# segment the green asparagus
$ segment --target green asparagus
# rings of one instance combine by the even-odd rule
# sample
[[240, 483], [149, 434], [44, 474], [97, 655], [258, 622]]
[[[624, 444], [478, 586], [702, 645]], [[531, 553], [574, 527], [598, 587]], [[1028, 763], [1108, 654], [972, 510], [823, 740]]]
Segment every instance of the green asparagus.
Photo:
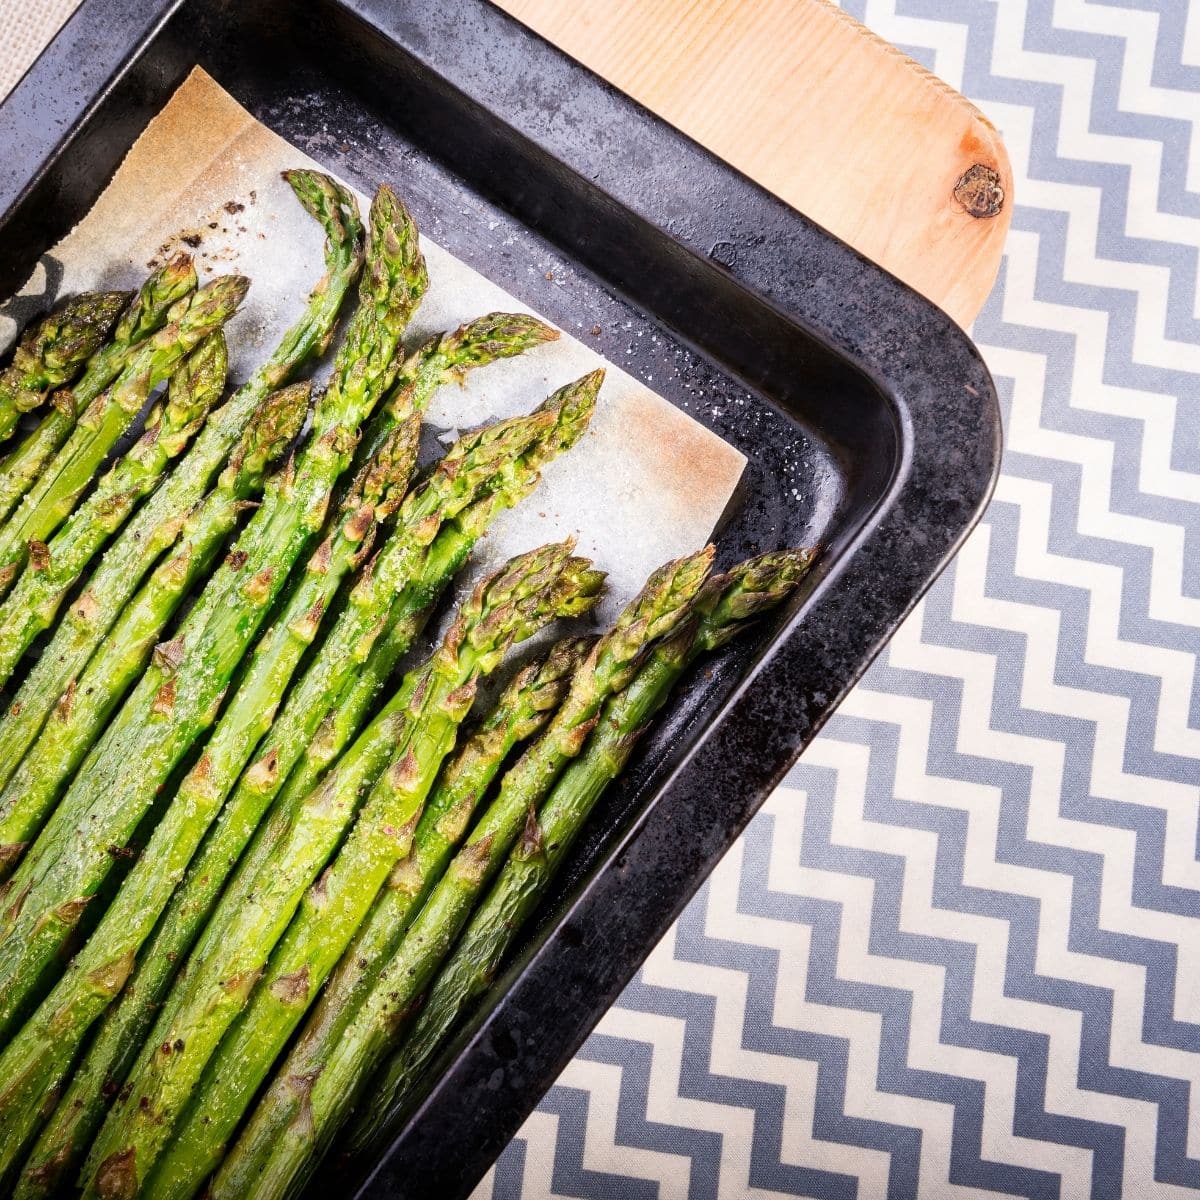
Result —
[[[135, 636], [135, 632], [149, 621], [149, 614], [160, 608], [163, 592], [181, 596], [188, 579], [202, 575], [247, 502], [241, 498], [258, 490], [267, 466], [293, 440], [305, 416], [309, 384], [296, 384], [269, 398], [249, 425], [214, 491], [191, 520], [175, 556], [157, 570], [113, 633], [111, 651], [106, 641], [96, 662], [109, 666], [119, 660], [117, 648], [123, 641], [137, 642], [143, 657], [149, 653], [155, 632]], [[97, 1108], [107, 1103], [103, 1087], [108, 1077], [105, 1073], [94, 1089], [86, 1089], [88, 1065], [104, 1058], [103, 1031], [91, 1044], [86, 1061], [72, 1077], [70, 1092], [54, 1109], [54, 1119], [35, 1148], [18, 1189], [34, 1195], [52, 1193], [62, 1181], [64, 1172], [77, 1164], [103, 1112]], [[0, 1120], [11, 1125], [14, 1150], [26, 1140], [28, 1115], [19, 1109], [20, 1089], [9, 1100], [0, 1100]], [[159, 871], [166, 865], [153, 845], [141, 859]], [[49, 1140], [55, 1148], [48, 1156], [39, 1155], [39, 1151]], [[133, 1001], [128, 987], [120, 993], [123, 1002]], [[14, 1045], [27, 1035], [30, 1025], [25, 1026]], [[76, 1102], [82, 1088], [89, 1102]], [[91, 999], [105, 999], [103, 992], [92, 992]], [[84, 1018], [87, 1011], [77, 1010], [77, 1016]]]
[[[157, 485], [171, 461], [183, 451], [223, 392], [227, 367], [225, 338], [219, 330], [201, 342], [170, 378], [166, 403], [151, 413], [142, 436], [99, 482], [87, 500], [69, 517], [47, 545], [41, 547], [11, 593], [0, 604], [0, 685], [6, 682], [37, 634], [52, 621], [58, 597], [68, 591], [103, 544], [126, 520], [135, 506]], [[38, 600], [49, 595], [53, 609], [37, 611]]]
[[[394, 725], [395, 761], [354, 821], [363, 781], [350, 769], [337, 769], [309, 799], [262, 869], [254, 892], [223, 925], [225, 933], [208, 958], [192, 960], [130, 1076], [130, 1097], [138, 1098], [115, 1109], [98, 1136], [85, 1169], [85, 1192], [110, 1193], [119, 1178], [145, 1181], [181, 1114], [184, 1102], [233, 1019], [245, 1007], [275, 945], [295, 915], [294, 938], [311, 932], [314, 915], [323, 910], [321, 946], [332, 947], [336, 930], [327, 923], [336, 912], [349, 918], [367, 890], [373, 895], [380, 861], [384, 875], [412, 831], [410, 822], [473, 699], [476, 678], [495, 668], [507, 648], [562, 612], [573, 613], [593, 604], [602, 577], [571, 557], [569, 542], [518, 557], [475, 590], [434, 655], [400, 685], [407, 698], [405, 714]], [[280, 1014], [284, 1020], [307, 1000], [307, 978], [317, 987], [319, 960], [303, 977], [274, 969], [273, 959], [270, 980], [258, 994], [291, 998]], [[322, 882], [308, 889], [351, 822], [355, 831]], [[163, 1041], [173, 1048], [166, 1056], [158, 1048]], [[221, 922], [224, 915], [219, 907], [212, 920]]]
[[[464, 921], [471, 902], [519, 832], [527, 801], [535, 784], [545, 790], [583, 742], [605, 697], [626, 683], [651, 643], [673, 631], [710, 568], [712, 548], [661, 569], [620, 616], [615, 626], [595, 647], [572, 681], [571, 689], [547, 731], [510, 774], [520, 786], [506, 787], [484, 821], [490, 825], [462, 851], [402, 940], [406, 947], [415, 936], [418, 947], [428, 955], [425, 914], [429, 904], [444, 908], [447, 880]], [[279, 1020], [289, 1012], [284, 998], [257, 990], [255, 1009], [265, 1015], [257, 1022], [250, 1016], [239, 1021], [209, 1068], [184, 1123], [151, 1182], [151, 1195], [187, 1194], [189, 1181], [200, 1182], [214, 1165], [224, 1138], [231, 1134], [230, 1109], [238, 1116], [245, 1105], [239, 1094], [246, 1058], [262, 1051], [252, 1043], [272, 1014]], [[333, 770], [330, 777], [343, 779], [371, 765], [379, 753], [382, 731], [407, 715], [392, 701]], [[271, 964], [290, 949], [291, 934]], [[312, 795], [320, 795], [325, 787], [321, 784]]]
[[[0, 786], [6, 785], [60, 697], [78, 677], [98, 643], [104, 638], [156, 561], [177, 538], [189, 513], [198, 505], [245, 429], [271, 392], [284, 386], [305, 363], [324, 352], [334, 331], [337, 315], [361, 268], [363, 230], [353, 195], [324, 175], [309, 170], [285, 173], [299, 200], [324, 228], [326, 273], [312, 291], [301, 317], [287, 332], [272, 355], [207, 422], [189, 452], [109, 546], [82, 593], [72, 605], [0, 722]], [[51, 622], [66, 594], [42, 573], [30, 581], [29, 618]]]
[[27, 329], [15, 348], [9, 366], [0, 372], [0, 441], [11, 434], [22, 414], [40, 408], [53, 389], [69, 384], [102, 344], [130, 296], [120, 292], [82, 293], [67, 300]]
[[[755, 617], [786, 600], [808, 567], [813, 555], [806, 550], [763, 554], [708, 582], [696, 603], [697, 618], [657, 648], [626, 690], [608, 703], [602, 719], [577, 762], [569, 767], [513, 852], [425, 997], [416, 1020], [379, 1076], [371, 1070], [395, 1038], [399, 1015], [377, 988], [332, 1053], [317, 1063], [303, 1060], [310, 1077], [321, 1075], [320, 1092], [309, 1096], [311, 1125], [293, 1120], [295, 1106], [282, 1104], [295, 1089], [292, 1058], [279, 1070], [269, 1092], [224, 1163], [209, 1193], [214, 1197], [264, 1198], [294, 1194], [362, 1093], [362, 1085], [370, 1078], [371, 1104], [363, 1106], [351, 1137], [355, 1150], [374, 1144], [411, 1100], [426, 1068], [463, 1012], [491, 984], [511, 942], [538, 903], [599, 797], [622, 770], [641, 734], [692, 661], [741, 632]], [[270, 1145], [261, 1135], [272, 1130]]]
[[411, 218], [390, 189], [381, 187], [371, 210], [371, 237], [357, 311], [337, 355], [329, 387], [318, 404], [309, 441], [292, 468], [269, 483], [261, 505], [176, 632], [170, 653], [158, 653], [123, 706], [119, 719], [109, 726], [10, 881], [20, 901], [0, 918], [0, 1028], [37, 987], [42, 972], [111, 868], [113, 848], [123, 849], [177, 762], [214, 720], [224, 692], [244, 652], [285, 583], [290, 568], [320, 528], [332, 489], [351, 458], [358, 428], [396, 376], [395, 352], [401, 334], [428, 281]]
[[493, 312], [441, 335], [435, 335], [406, 357], [392, 390], [365, 431], [358, 457], [364, 461], [375, 453], [379, 443], [395, 424], [414, 412], [424, 412], [434, 391], [448, 383], [461, 381], [469, 370], [519, 355], [537, 345], [558, 339], [558, 332], [531, 315], [504, 312]]
[[[38, 1141], [23, 1172], [17, 1194], [25, 1198], [50, 1194], [57, 1180], [74, 1168], [105, 1112], [111, 1095], [127, 1074], [174, 977], [177, 966], [183, 962], [231, 870], [254, 833], [282, 780], [286, 742], [272, 741], [293, 705], [291, 696], [264, 743], [254, 766], [246, 772], [216, 825], [197, 854], [148, 943], [116, 1004], [106, 1013], [83, 1060]], [[500, 511], [516, 503], [537, 485], [539, 465], [574, 445], [586, 428], [594, 407], [600, 372], [560, 391], [544, 407], [555, 413], [556, 423], [547, 435], [494, 475], [493, 490], [443, 527], [431, 548], [419, 578], [393, 601], [386, 626], [365, 663], [357, 657], [350, 673], [355, 689], [338, 701], [331, 715], [338, 718], [337, 752], [351, 740], [448, 583], [463, 565], [474, 543]], [[293, 784], [305, 777], [300, 765], [288, 780], [288, 803]], [[320, 773], [312, 755], [306, 755], [302, 767]], [[333, 737], [327, 733], [322, 741], [328, 751]], [[321, 761], [328, 767], [333, 753]]]
[[[306, 417], [310, 385], [302, 382], [279, 391], [265, 401], [248, 426], [213, 490], [184, 522], [182, 533], [170, 556], [157, 566], [103, 639], [77, 681], [67, 686], [37, 741], [0, 794], [0, 858], [10, 871], [53, 808], [56, 800], [128, 688], [147, 665], [159, 634], [194, 584], [205, 576], [217, 553], [263, 483], [267, 468], [292, 442]], [[161, 647], [157, 655], [171, 660], [177, 648], [168, 643]], [[7, 883], [0, 887], [0, 897], [13, 890]], [[82, 596], [73, 609], [85, 602]]]
[[77, 419], [120, 374], [147, 337], [165, 325], [173, 305], [196, 289], [198, 280], [190, 257], [183, 253], [152, 273], [118, 322], [108, 343], [91, 357], [82, 377], [71, 388], [61, 388], [52, 395], [52, 410], [43, 416], [37, 427], [0, 463], [0, 522], [6, 521], [26, 492], [43, 476], [48, 464], [71, 433]]
[[[270, 1141], [287, 1129], [302, 1100], [292, 1081], [315, 1078], [375, 980], [381, 966], [394, 950], [431, 885], [439, 876], [497, 773], [517, 745], [537, 734], [552, 717], [593, 640], [576, 638], [560, 641], [544, 662], [530, 664], [517, 674], [488, 717], [443, 772], [418, 822], [411, 851], [396, 864], [368, 915], [322, 992], [299, 1040], [288, 1054], [286, 1067], [257, 1105], [246, 1134], [237, 1143], [242, 1161], [268, 1154]], [[250, 1180], [238, 1172], [235, 1182], [222, 1167], [214, 1182], [233, 1193]]]
[[0, 531], [0, 595], [5, 591], [29, 555], [31, 542], [43, 542], [71, 512], [111, 448], [139, 414], [150, 391], [174, 372], [181, 359], [213, 332], [220, 329], [236, 312], [250, 283], [243, 276], [225, 276], [177, 302], [168, 315], [168, 323], [136, 349], [112, 387], [97, 397], [80, 415], [73, 430]]

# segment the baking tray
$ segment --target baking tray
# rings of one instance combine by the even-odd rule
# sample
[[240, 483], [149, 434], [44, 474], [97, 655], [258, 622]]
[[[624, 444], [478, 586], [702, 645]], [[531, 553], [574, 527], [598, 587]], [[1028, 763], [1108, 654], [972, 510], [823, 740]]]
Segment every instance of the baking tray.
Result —
[[695, 674], [599, 810], [507, 971], [447, 1052], [418, 1106], [398, 1122], [389, 1149], [376, 1159], [337, 1160], [336, 1191], [360, 1196], [448, 1197], [468, 1194], [675, 916], [980, 517], [999, 465], [1000, 427], [994, 385], [972, 344], [943, 312], [482, 0], [259, 0], [86, 0], [0, 109], [0, 296], [16, 289], [42, 254], [89, 208], [134, 140], [194, 65], [200, 64], [265, 124], [364, 191], [388, 179], [406, 199], [425, 233], [565, 329], [591, 337], [601, 352], [739, 448], [749, 459], [745, 478], [717, 537], [722, 563], [782, 545], [821, 543], [818, 565], [793, 605]]

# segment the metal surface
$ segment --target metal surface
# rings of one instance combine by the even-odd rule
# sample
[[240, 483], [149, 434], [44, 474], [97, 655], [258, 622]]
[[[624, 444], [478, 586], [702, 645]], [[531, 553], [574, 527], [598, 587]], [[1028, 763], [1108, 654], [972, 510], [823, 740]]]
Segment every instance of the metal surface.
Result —
[[565, 328], [594, 337], [599, 350], [736, 445], [750, 460], [742, 489], [719, 533], [720, 560], [819, 539], [825, 549], [810, 584], [788, 612], [696, 674], [605, 802], [509, 971], [442, 1061], [438, 1077], [379, 1162], [337, 1162], [339, 1191], [351, 1178], [365, 1196], [464, 1195], [514, 1131], [647, 952], [979, 517], [998, 467], [1000, 431], [994, 388], [972, 345], [943, 313], [480, 0], [454, 0], [437, 8], [372, 0], [279, 1], [253, 6], [207, 0], [144, 2], [132, 18], [128, 0], [88, 0], [0, 110], [0, 289], [16, 286], [42, 252], [91, 204], [140, 130], [197, 61], [263, 122], [363, 189], [387, 178], [405, 195], [425, 233]]

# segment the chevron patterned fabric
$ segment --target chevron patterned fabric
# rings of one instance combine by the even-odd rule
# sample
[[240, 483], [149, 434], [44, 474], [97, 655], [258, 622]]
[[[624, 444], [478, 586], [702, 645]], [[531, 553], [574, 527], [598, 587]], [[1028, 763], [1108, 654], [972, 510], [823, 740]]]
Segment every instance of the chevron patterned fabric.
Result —
[[998, 286], [972, 331], [1002, 392], [1008, 450], [994, 501], [980, 528], [645, 965], [476, 1192], [483, 1197], [689, 1198], [794, 1197], [1182, 1197], [1200, 1186], [1200, 691], [1195, 684], [1200, 622], [1200, 3], [1178, 0], [855, 0], [851, 12], [971, 97], [1002, 128], [1013, 162], [1018, 203]]

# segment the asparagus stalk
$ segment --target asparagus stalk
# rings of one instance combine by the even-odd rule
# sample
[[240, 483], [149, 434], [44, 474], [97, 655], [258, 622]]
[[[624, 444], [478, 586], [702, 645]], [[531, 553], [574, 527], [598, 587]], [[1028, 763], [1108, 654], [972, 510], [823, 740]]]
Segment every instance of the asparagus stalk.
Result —
[[[402, 948], [415, 939], [416, 948], [435, 963], [441, 954], [430, 945], [426, 913], [430, 907], [447, 908], [447, 890], [462, 922], [469, 913], [472, 902], [519, 832], [527, 801], [537, 786], [544, 792], [583, 743], [605, 698], [627, 682], [651, 643], [674, 630], [709, 570], [712, 548], [661, 568], [620, 616], [614, 627], [595, 647], [574, 678], [568, 695], [546, 732], [509, 776], [518, 786], [506, 786], [484, 820], [488, 827], [481, 834], [478, 828], [404, 936]], [[216, 1163], [221, 1148], [248, 1099], [240, 1096], [247, 1058], [256, 1055], [255, 1037], [266, 1039], [267, 1014], [256, 1021], [252, 1015], [239, 1021], [206, 1071], [198, 1096], [150, 1183], [150, 1196], [188, 1195], [192, 1184], [199, 1184]], [[389, 712], [390, 704], [333, 771], [331, 779], [357, 773], [377, 752], [384, 723], [404, 720], [404, 710]], [[312, 958], [290, 953], [291, 933], [271, 962], [277, 978], [287, 977], [279, 957], [295, 971], [310, 970], [303, 978], [313, 985]], [[275, 995], [261, 988], [255, 992], [255, 1008], [285, 1021], [295, 997]], [[394, 986], [402, 990], [410, 986], [407, 978], [396, 978]], [[322, 898], [327, 928], [331, 908]], [[402, 849], [406, 855], [411, 847], [411, 830]], [[419, 975], [422, 963], [408, 965]], [[322, 784], [312, 795], [320, 796], [326, 788]], [[276, 1054], [281, 1043], [269, 1042]], [[268, 877], [265, 866], [258, 879]]]
[[[78, 680], [63, 692], [47, 724], [0, 794], [0, 862], [10, 872], [47, 817], [59, 795], [132, 682], [146, 666], [161, 631], [195, 583], [204, 576], [253, 495], [261, 490], [268, 466], [292, 443], [307, 414], [310, 384], [300, 382], [270, 396], [251, 421], [214, 489], [184, 522], [181, 536], [170, 556], [156, 568], [103, 639]], [[168, 643], [157, 654], [170, 660], [177, 650]], [[0, 998], [0, 1013], [8, 1012]], [[82, 596], [73, 609], [86, 602]]]
[[[41, 776], [70, 777], [95, 732], [108, 719], [121, 695], [152, 658], [173, 661], [175, 651], [171, 643], [154, 647], [155, 638], [181, 600], [207, 572], [213, 558], [248, 502], [239, 496], [259, 489], [266, 465], [292, 440], [305, 416], [309, 384], [298, 384], [280, 392], [263, 408], [262, 419], [249, 432], [252, 449], [244, 459], [232, 461], [221, 482], [188, 524], [189, 528], [173, 556], [155, 570], [94, 657], [77, 688], [68, 688], [40, 739], [35, 753], [26, 759], [4, 794], [12, 801], [3, 811], [5, 836], [21, 838], [6, 845], [11, 858], [16, 858], [54, 802], [58, 789], [43, 786]], [[83, 907], [68, 903], [32, 929], [17, 948], [32, 966], [0, 996], [0, 1024], [9, 1032], [41, 991], [45, 976], [55, 968], [56, 951]], [[4, 916], [15, 923], [30, 892], [17, 875], [0, 888], [14, 900]], [[120, 730], [128, 715], [123, 711], [112, 728]], [[119, 858], [119, 846], [111, 851]]]
[[130, 296], [120, 292], [82, 293], [65, 301], [26, 331], [14, 350], [12, 361], [0, 374], [0, 441], [11, 434], [22, 414], [39, 408], [54, 389], [70, 383], [102, 344]]
[[[95, 1142], [84, 1173], [84, 1191], [105, 1195], [124, 1182], [145, 1182], [182, 1112], [183, 1105], [234, 1018], [246, 1005], [276, 943], [295, 916], [293, 941], [320, 928], [319, 946], [330, 948], [340, 926], [329, 924], [334, 912], [349, 920], [365, 891], [375, 891], [380, 861], [386, 864], [400, 853], [413, 806], [419, 806], [473, 699], [475, 679], [496, 667], [505, 649], [563, 611], [574, 612], [594, 601], [600, 578], [570, 558], [570, 543], [523, 554], [475, 590], [434, 655], [402, 684], [409, 706], [395, 726], [396, 766], [371, 794], [343, 851], [321, 884], [307, 890], [353, 820], [362, 781], [351, 771], [335, 772], [297, 816], [259, 876], [259, 887], [228, 921], [225, 935], [207, 958], [190, 962], [177, 1002], [164, 1011], [131, 1076], [129, 1094], [138, 1098], [113, 1110]], [[308, 988], [301, 977], [274, 970], [274, 960], [262, 994], [291, 996], [282, 1016], [295, 1012]], [[308, 978], [317, 985], [321, 950]], [[161, 1054], [162, 1041], [171, 1046], [171, 1054]]]
[[[320, 775], [319, 766], [333, 761], [346, 734], [346, 714], [353, 716], [360, 705], [365, 712], [372, 706], [379, 685], [374, 681], [385, 675], [392, 651], [408, 643], [413, 625], [420, 625], [420, 588], [415, 589], [407, 612], [398, 612], [393, 629], [367, 661], [367, 669], [360, 672], [351, 690], [338, 698], [301, 763], [293, 772], [274, 807], [283, 821], [308, 792], [299, 792], [300, 785], [314, 786]], [[389, 750], [388, 728], [404, 701], [398, 695], [386, 704], [357, 739], [354, 751], [366, 772], [372, 776], [384, 768]], [[469, 519], [436, 543], [437, 557], [456, 564], [469, 550], [478, 532], [471, 519], [491, 519], [487, 504], [498, 497], [486, 497], [464, 515]], [[555, 763], [553, 746], [549, 742], [541, 749], [537, 760], [551, 773], [561, 767], [561, 760]], [[601, 689], [619, 686], [620, 679], [611, 664], [603, 669]], [[641, 596], [648, 604], [656, 598], [651, 589], [657, 577], [651, 579]], [[254, 862], [259, 846], [252, 848], [247, 862]], [[623, 616], [624, 620], [633, 620], [634, 605]], [[581, 702], [577, 711], [586, 712], [588, 707]], [[569, 739], [564, 736], [558, 740], [567, 746]], [[682, 585], [692, 582], [684, 576]], [[621, 652], [624, 642], [614, 652]], [[531, 761], [529, 770], [537, 769]], [[232, 895], [237, 895], [235, 883]], [[664, 571], [676, 564], [668, 564]]]
[[341, 579], [366, 555], [373, 526], [403, 493], [416, 459], [416, 421], [393, 431], [346, 496], [334, 530], [313, 555], [275, 623], [257, 647], [250, 667], [199, 760], [180, 782], [177, 798], [153, 833], [143, 855], [123, 883], [105, 915], [44, 1002], [0, 1056], [0, 1079], [9, 1081], [0, 1092], [0, 1180], [11, 1168], [34, 1130], [44, 1097], [60, 1086], [86, 1032], [125, 984], [142, 944], [149, 935], [228, 790], [249, 755], [294, 664], [308, 644]]
[[70, 434], [80, 413], [86, 410], [119, 375], [135, 353], [142, 348], [142, 341], [165, 324], [172, 306], [197, 288], [197, 278], [190, 256], [181, 253], [150, 276], [118, 322], [110, 341], [92, 356], [80, 380], [73, 387], [60, 389], [52, 395], [52, 409], [0, 465], [0, 521], [6, 520], [26, 492], [43, 476], [48, 464]]
[[[216, 475], [271, 392], [284, 386], [305, 363], [326, 351], [345, 295], [358, 275], [362, 259], [362, 227], [353, 195], [324, 175], [307, 170], [285, 173], [299, 200], [325, 229], [326, 275], [316, 284], [298, 321], [287, 332], [272, 355], [207, 422], [192, 447], [161, 487], [146, 501], [104, 555], [83, 592], [69, 610], [0, 723], [0, 787], [8, 782], [57, 702], [79, 673], [162, 553], [176, 540], [189, 513], [200, 503]], [[29, 614], [46, 628], [67, 594], [43, 573], [30, 580]]]
[[[293, 1081], [316, 1078], [360, 1004], [368, 996], [379, 969], [395, 949], [433, 882], [438, 878], [468, 826], [472, 814], [513, 749], [542, 730], [560, 704], [578, 666], [591, 647], [592, 639], [570, 638], [558, 643], [543, 662], [529, 664], [515, 676], [491, 713], [442, 774], [420, 818], [410, 852], [396, 864], [367, 917], [324, 988], [302, 1034], [266, 1095], [259, 1101], [245, 1135], [236, 1143], [243, 1161], [269, 1154], [269, 1141], [287, 1130], [302, 1101]], [[236, 1187], [254, 1181], [238, 1171]], [[214, 1182], [222, 1185], [228, 1174], [223, 1166]]]
[[[403, 446], [408, 463], [404, 476], [406, 486], [415, 455], [421, 415], [435, 389], [462, 375], [466, 370], [521, 353], [526, 348], [557, 337], [557, 333], [536, 319], [520, 314], [495, 313], [432, 339], [405, 360], [392, 391], [368, 432], [376, 468], [363, 467], [359, 476], [380, 485], [387, 472], [377, 464], [395, 461], [398, 446]], [[429, 539], [444, 519], [451, 517], [487, 481], [493, 478], [540, 430], [537, 419], [508, 421], [460, 439], [404, 508], [389, 546], [355, 589], [355, 598], [367, 593], [367, 603], [378, 610], [383, 597], [403, 587], [409, 580], [394, 568], [394, 546], [408, 538]], [[276, 631], [319, 607], [323, 616], [341, 577], [336, 568], [341, 559], [335, 546], [332, 553], [321, 547], [308, 567], [320, 592], [294, 602], [295, 612], [276, 623]], [[230, 710], [229, 721], [242, 731], [245, 752], [236, 765], [235, 778], [227, 780], [225, 772], [210, 781], [209, 790], [219, 790], [223, 800], [249, 754], [274, 721], [275, 709], [258, 706], [241, 717]], [[268, 782], [279, 775], [278, 752], [269, 744], [260, 752], [254, 786], [261, 788], [264, 773]], [[281, 696], [300, 658], [297, 654], [279, 660], [268, 695]], [[387, 503], [374, 503], [374, 525], [388, 518], [404, 496], [404, 487], [390, 486]], [[368, 517], [365, 512], [357, 517], [350, 516], [344, 554], [364, 539]], [[308, 644], [318, 632], [319, 621], [304, 624]], [[366, 546], [345, 561], [355, 567], [365, 554]], [[271, 634], [277, 642], [287, 634], [281, 632]]]
[[[125, 1078], [169, 988], [235, 864], [250, 841], [284, 774], [284, 743], [272, 740], [293, 704], [291, 696], [267, 739], [260, 745], [256, 765], [244, 775], [216, 825], [194, 859], [115, 1005], [106, 1012], [83, 1060], [33, 1150], [21, 1178], [18, 1196], [49, 1195], [58, 1180], [74, 1169], [99, 1124], [113, 1094]], [[330, 715], [338, 720], [336, 736], [326, 730], [323, 741], [327, 750], [343, 748], [358, 731], [399, 661], [423, 627], [431, 609], [465, 561], [475, 541], [498, 514], [537, 486], [539, 465], [572, 446], [585, 430], [594, 406], [599, 375], [587, 377], [587, 386], [564, 389], [546, 406], [555, 412], [556, 423], [546, 436], [493, 476], [493, 490], [443, 527], [430, 550], [420, 576], [393, 602], [384, 631], [365, 662], [356, 657], [350, 673], [356, 685], [351, 693], [339, 698]], [[239, 895], [253, 887], [253, 870], [240, 870], [231, 891]], [[292, 808], [292, 785], [307, 776], [299, 765], [288, 780], [284, 811]], [[320, 770], [311, 754], [305, 756], [301, 767], [314, 771], [306, 795]], [[297, 696], [309, 677], [307, 673], [292, 694]]]
[[[7, 598], [0, 605], [0, 686], [6, 681], [38, 633], [51, 622], [58, 598], [71, 587], [106, 540], [121, 527], [139, 501], [155, 488], [172, 460], [182, 452], [224, 390], [228, 353], [220, 330], [202, 341], [171, 377], [166, 403], [151, 413], [142, 436], [98, 483], [88, 499], [69, 517], [47, 545], [42, 546]], [[37, 611], [38, 601], [50, 596], [53, 611]]]
[[[744, 630], [758, 615], [785, 601], [813, 560], [810, 551], [782, 551], [757, 557], [708, 582], [696, 603], [696, 618], [658, 647], [627, 689], [611, 701], [579, 760], [568, 768], [514, 850], [429, 991], [412, 1026], [380, 1075], [371, 1070], [395, 1039], [400, 1017], [376, 988], [319, 1072], [315, 1063], [308, 1068], [313, 1078], [321, 1073], [320, 1092], [310, 1096], [312, 1126], [296, 1121], [295, 1105], [282, 1108], [295, 1074], [290, 1057], [214, 1180], [211, 1196], [267, 1197], [295, 1194], [346, 1117], [354, 1111], [366, 1079], [371, 1081], [371, 1103], [363, 1107], [350, 1137], [353, 1150], [371, 1146], [409, 1103], [429, 1064], [469, 1005], [490, 987], [511, 943], [538, 904], [600, 796], [624, 768], [632, 749], [681, 676], [700, 655], [714, 650]], [[274, 1134], [269, 1146], [262, 1137], [268, 1128]]]
[[181, 757], [214, 720], [224, 692], [244, 652], [285, 583], [288, 572], [323, 522], [331, 491], [351, 459], [357, 429], [396, 376], [395, 350], [402, 332], [428, 281], [412, 220], [389, 188], [381, 188], [372, 207], [370, 241], [359, 306], [336, 358], [330, 386], [317, 406], [310, 440], [291, 470], [273, 480], [233, 552], [215, 572], [177, 631], [170, 652], [157, 655], [122, 708], [120, 719], [106, 729], [56, 811], [10, 880], [22, 903], [0, 917], [0, 1027], [37, 987], [38, 978], [111, 868], [113, 848], [123, 848]]
[[[109, 664], [120, 657], [116, 648], [125, 636], [138, 644], [144, 658], [154, 640], [154, 631], [134, 637], [146, 614], [161, 607], [162, 593], [168, 588], [177, 595], [187, 588], [186, 580], [202, 574], [247, 502], [244, 498], [259, 489], [269, 461], [277, 457], [295, 437], [306, 413], [309, 384], [296, 384], [269, 398], [249, 426], [216, 488], [189, 524], [195, 531], [185, 531], [178, 553], [154, 574], [129, 612], [114, 631], [112, 651], [106, 642], [97, 661]], [[95, 1089], [86, 1089], [88, 1065], [103, 1059], [102, 1034], [93, 1043], [82, 1069], [71, 1077], [71, 1092], [54, 1108], [54, 1121], [42, 1136], [29, 1161], [19, 1187], [33, 1195], [54, 1193], [69, 1169], [77, 1165], [108, 1100], [104, 1087], [109, 1075], [103, 1068]], [[0, 1121], [12, 1124], [13, 1156], [32, 1130], [17, 1111], [22, 1092], [19, 1087], [11, 1098], [0, 1098]], [[153, 842], [134, 872], [149, 869], [170, 874], [169, 884], [177, 875], [157, 850], [168, 834], [160, 838], [156, 829]], [[150, 905], [140, 888], [135, 892], [118, 891], [118, 896], [137, 897], [136, 903]], [[32, 1026], [26, 1025], [5, 1054], [10, 1054]], [[104, 991], [91, 990], [91, 1000], [105, 1000]], [[39, 1149], [49, 1143], [55, 1148], [49, 1155], [39, 1155]], [[110, 926], [121, 921], [110, 913], [104, 919]], [[73, 1015], [81, 1021], [87, 1014], [81, 1008]], [[122, 1003], [130, 999], [128, 987], [121, 993]], [[71, 973], [78, 981], [81, 975], [73, 963]], [[82, 1090], [88, 1102], [77, 1101]]]
[[244, 277], [233, 275], [221, 278], [177, 302], [168, 313], [168, 323], [134, 351], [113, 386], [99, 396], [80, 415], [73, 430], [0, 532], [0, 595], [5, 591], [28, 556], [31, 542], [43, 542], [69, 516], [100, 464], [141, 410], [150, 391], [173, 373], [181, 359], [234, 315], [250, 283]]
[[461, 381], [469, 370], [516, 356], [537, 345], [558, 339], [558, 332], [531, 315], [503, 312], [493, 312], [448, 332], [432, 337], [404, 359], [392, 390], [366, 431], [358, 453], [361, 461], [371, 457], [393, 426], [415, 412], [423, 412], [434, 392], [449, 383]]

